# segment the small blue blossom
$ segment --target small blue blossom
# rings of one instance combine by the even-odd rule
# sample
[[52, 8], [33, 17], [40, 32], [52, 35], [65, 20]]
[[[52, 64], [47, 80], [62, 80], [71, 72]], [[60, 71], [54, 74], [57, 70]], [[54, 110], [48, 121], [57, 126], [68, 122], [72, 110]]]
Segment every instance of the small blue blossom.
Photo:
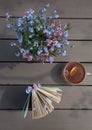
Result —
[[44, 51], [42, 50], [38, 50], [37, 53], [37, 55], [39, 55]]
[[57, 43], [56, 46], [57, 48], [61, 48], [61, 43]]
[[54, 58], [53, 57], [49, 57], [49, 61], [51, 64], [54, 60]]
[[65, 39], [66, 38], [68, 37], [68, 30], [65, 30], [63, 35]]
[[57, 10], [53, 10], [52, 14], [56, 14], [57, 12]]
[[12, 24], [7, 24], [7, 28], [11, 28], [12, 26]]
[[24, 22], [22, 18], [18, 18], [17, 22], [17, 26], [21, 26], [23, 23]]
[[32, 20], [28, 22], [31, 26], [34, 24], [34, 21]]
[[44, 5], [46, 6], [45, 7], [47, 8], [51, 5], [48, 3]]
[[29, 50], [25, 50], [25, 53], [28, 54], [29, 54]]
[[38, 82], [38, 87], [41, 88], [41, 84], [39, 83]]
[[47, 17], [50, 19], [51, 19], [54, 17], [52, 16]]
[[32, 86], [28, 86], [26, 90], [26, 93], [28, 94], [33, 91], [31, 90], [33, 89]]
[[56, 14], [55, 13], [54, 18], [59, 18], [59, 16], [60, 15]]
[[32, 89], [32, 93], [35, 93], [35, 91], [36, 90]]
[[32, 41], [28, 40], [28, 44], [31, 44], [31, 42]]
[[34, 42], [34, 47], [38, 47], [38, 43], [36, 42]]
[[41, 29], [38, 25], [36, 28], [39, 32]]
[[31, 34], [30, 33], [29, 38], [31, 38], [35, 35], [33, 34]]
[[41, 9], [39, 13], [42, 14], [46, 12], [46, 8], [42, 8], [44, 9]]
[[64, 48], [64, 44], [62, 42], [61, 44], [61, 48]]
[[62, 56], [66, 56], [67, 53], [66, 50], [63, 50], [62, 52]]
[[23, 39], [23, 37], [21, 33], [16, 33], [16, 35], [18, 39], [19, 43], [22, 43]]
[[71, 45], [70, 48], [74, 48], [75, 46], [76, 45]]
[[64, 43], [65, 45], [69, 45], [70, 43], [70, 42], [66, 40]]
[[30, 9], [29, 11], [32, 15], [35, 11], [33, 9]]
[[6, 14], [6, 18], [9, 19], [11, 16], [8, 11]]
[[11, 46], [16, 46], [16, 43], [15, 42], [11, 42]]
[[20, 56], [20, 52], [16, 52], [15, 54], [17, 58], [18, 57]]
[[44, 49], [44, 53], [45, 51], [47, 54], [48, 50], [48, 49], [45, 45]]
[[44, 27], [41, 25], [38, 27], [41, 29]]
[[34, 29], [30, 27], [29, 30], [29, 32], [34, 33]]
[[33, 50], [33, 47], [31, 47], [30, 50]]
[[25, 51], [22, 47], [20, 50], [21, 53], [25, 53]]

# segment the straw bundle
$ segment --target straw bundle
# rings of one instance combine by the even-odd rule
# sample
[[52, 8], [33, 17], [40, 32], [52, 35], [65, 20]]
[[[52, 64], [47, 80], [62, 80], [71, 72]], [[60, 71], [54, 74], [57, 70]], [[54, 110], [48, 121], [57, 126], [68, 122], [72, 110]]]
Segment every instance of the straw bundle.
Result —
[[33, 84], [33, 86], [28, 86], [28, 88], [26, 90], [27, 93], [29, 94], [27, 99], [26, 102], [24, 110], [24, 119], [26, 116], [28, 111], [30, 99], [30, 95], [32, 92], [32, 119], [38, 119], [43, 117], [50, 113], [54, 110], [54, 106], [52, 105], [52, 101], [57, 102], [55, 103], [59, 103], [61, 100], [62, 90], [56, 87], [52, 88], [54, 87], [45, 87], [44, 85], [42, 88], [40, 84]]

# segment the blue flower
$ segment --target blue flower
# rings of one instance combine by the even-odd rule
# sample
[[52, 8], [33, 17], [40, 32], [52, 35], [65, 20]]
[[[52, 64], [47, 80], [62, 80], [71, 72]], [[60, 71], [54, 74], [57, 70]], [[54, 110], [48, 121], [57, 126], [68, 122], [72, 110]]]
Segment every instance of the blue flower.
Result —
[[46, 21], [46, 16], [42, 15], [41, 14], [40, 18], [45, 21]]
[[34, 34], [32, 34], [28, 36], [30, 37], [28, 38], [32, 38], [34, 35]]
[[51, 5], [48, 3], [44, 5], [46, 6], [45, 7], [47, 8]]
[[15, 54], [17, 58], [18, 57], [20, 56], [20, 52], [16, 52]]
[[53, 10], [52, 14], [56, 14], [57, 12], [57, 10]]
[[6, 18], [9, 19], [11, 16], [8, 11], [6, 14]]
[[49, 57], [49, 59], [48, 59], [51, 64], [54, 60], [54, 58], [53, 57]]
[[7, 28], [11, 28], [12, 26], [12, 24], [7, 24], [7, 26], [6, 24]]
[[56, 45], [57, 48], [61, 48], [61, 43], [58, 42]]
[[20, 50], [21, 53], [25, 53], [25, 51], [22, 47]]
[[29, 11], [32, 15], [35, 11], [33, 9], [30, 9]]
[[70, 43], [70, 42], [66, 40], [64, 43], [65, 45], [69, 45]]
[[54, 18], [59, 18], [59, 16], [60, 15], [56, 14], [55, 13]]
[[22, 26], [20, 25], [24, 23], [22, 22], [24, 22], [22, 18], [18, 18], [17, 21], [17, 25], [20, 26]]
[[67, 53], [66, 50], [63, 50], [62, 52], [62, 56], [66, 56]]
[[39, 83], [38, 82], [38, 87], [41, 88], [41, 84]]
[[32, 86], [28, 86], [26, 90], [26, 93], [28, 94], [33, 91], [31, 90], [33, 89]]
[[31, 24], [31, 27], [34, 23], [34, 21], [32, 20], [28, 22], [30, 26]]
[[25, 50], [25, 53], [28, 54], [29, 54], [29, 50]]
[[30, 50], [33, 50], [33, 47], [31, 47]]
[[42, 8], [44, 9], [41, 9], [39, 13], [42, 14], [46, 12], [46, 8]]
[[19, 43], [22, 43], [23, 39], [23, 37], [21, 33], [16, 33], [16, 35], [18, 39]]
[[34, 46], [37, 47], [38, 47], [38, 42], [36, 41], [34, 41]]
[[11, 42], [11, 46], [16, 46], [16, 43], [15, 42]]
[[29, 45], [30, 43], [31, 45], [31, 41], [30, 40], [27, 41]]
[[44, 52], [48, 52], [48, 48], [46, 47], [44, 47]]
[[44, 51], [42, 50], [38, 50], [37, 53], [37, 55], [39, 55]]
[[37, 26], [36, 28], [39, 32], [41, 30], [40, 26]]
[[65, 30], [63, 34], [64, 38], [67, 38], [68, 36], [68, 30]]
[[30, 27], [29, 30], [29, 32], [34, 33], [34, 29]]
[[74, 48], [75, 46], [76, 45], [71, 45], [70, 48]]
[[52, 19], [54, 17], [52, 16], [48, 16], [49, 19]]

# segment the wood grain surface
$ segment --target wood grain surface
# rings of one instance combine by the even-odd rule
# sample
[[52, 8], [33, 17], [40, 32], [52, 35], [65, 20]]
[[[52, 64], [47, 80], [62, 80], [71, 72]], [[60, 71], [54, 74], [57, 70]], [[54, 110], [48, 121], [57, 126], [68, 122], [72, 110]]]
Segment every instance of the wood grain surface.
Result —
[[38, 120], [32, 120], [31, 118], [31, 114], [29, 111], [28, 116], [26, 119], [23, 119], [23, 117], [21, 111], [0, 111], [0, 122], [1, 120], [0, 125], [1, 123], [0, 128], [1, 129], [3, 128], [4, 130], [8, 129], [12, 130], [10, 129], [17, 130], [15, 129], [19, 130], [22, 129], [20, 130], [28, 129], [26, 130], [35, 129], [33, 130], [40, 129], [46, 129], [51, 130], [49, 129], [57, 130], [55, 129], [62, 130], [60, 129], [67, 130], [88, 130], [86, 129], [91, 130], [92, 128], [92, 111], [88, 110], [90, 111], [84, 110], [60, 110], [62, 111], [56, 110], [58, 111], [54, 111], [46, 117]]
[[[77, 61], [82, 63], [84, 65], [86, 72], [92, 73], [92, 0], [47, 0], [15, 0], [17, 1], [11, 0], [0, 0], [0, 130], [26, 130], [24, 129], [31, 130], [29, 129], [35, 130], [39, 129], [40, 130], [69, 130], [92, 130], [92, 76], [86, 76], [83, 82], [77, 85], [72, 85], [68, 83], [64, 80], [63, 76], [60, 77], [60, 72], [61, 74], [67, 62]], [[55, 62], [51, 64], [47, 63], [43, 64], [35, 62], [34, 63], [28, 62], [20, 56], [18, 59], [15, 55], [15, 51], [19, 51], [15, 48], [10, 46], [11, 41], [17, 41], [15, 34], [13, 31], [6, 28], [6, 24], [8, 23], [5, 19], [5, 12], [9, 12], [15, 17], [20, 17], [24, 15], [25, 11], [31, 8], [38, 12], [41, 7], [48, 2], [50, 3], [50, 7], [47, 12], [47, 15], [50, 15], [53, 9], [57, 9], [58, 13], [59, 13], [61, 22], [65, 22], [66, 23], [70, 22], [72, 24], [72, 28], [69, 34], [69, 40], [71, 45], [75, 45], [74, 49], [67, 48], [68, 53], [66, 57], [59, 56], [55, 58]], [[27, 119], [23, 119], [22, 109], [27, 96], [25, 92], [26, 87], [31, 84], [39, 81], [43, 85], [49, 86], [50, 84], [53, 88], [56, 85], [63, 90], [62, 101], [58, 105], [54, 103], [55, 110], [50, 114], [44, 118], [37, 120], [31, 120], [31, 111], [29, 111]]]

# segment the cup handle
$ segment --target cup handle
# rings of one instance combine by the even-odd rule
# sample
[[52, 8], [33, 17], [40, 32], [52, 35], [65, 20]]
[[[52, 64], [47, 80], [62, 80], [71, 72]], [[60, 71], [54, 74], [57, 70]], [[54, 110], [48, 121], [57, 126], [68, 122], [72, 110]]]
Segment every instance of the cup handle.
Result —
[[86, 74], [87, 76], [91, 76], [92, 74], [92, 73], [88, 72]]

